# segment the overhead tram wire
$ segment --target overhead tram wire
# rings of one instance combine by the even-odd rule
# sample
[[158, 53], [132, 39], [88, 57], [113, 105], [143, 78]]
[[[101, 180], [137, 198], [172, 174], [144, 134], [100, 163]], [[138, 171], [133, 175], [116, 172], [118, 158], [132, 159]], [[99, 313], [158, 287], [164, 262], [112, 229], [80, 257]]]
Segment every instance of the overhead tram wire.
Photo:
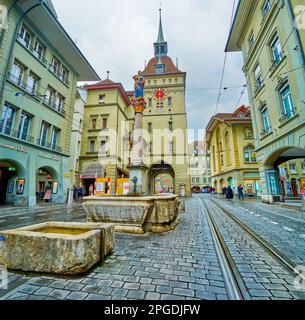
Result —
[[[225, 71], [227, 59], [227, 52], [225, 52], [224, 60], [223, 65], [222, 71], [221, 78], [218, 95], [215, 110], [215, 114], [217, 114], [220, 101], [222, 93], [223, 82]], [[230, 26], [230, 30], [231, 30], [233, 22], [235, 8], [236, 0], [233, 1], [233, 6], [231, 15]]]

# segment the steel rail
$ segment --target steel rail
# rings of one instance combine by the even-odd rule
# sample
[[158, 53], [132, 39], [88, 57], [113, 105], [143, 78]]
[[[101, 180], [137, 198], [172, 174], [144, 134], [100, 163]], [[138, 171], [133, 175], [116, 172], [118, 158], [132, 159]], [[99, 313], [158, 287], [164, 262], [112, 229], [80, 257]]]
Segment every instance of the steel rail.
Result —
[[268, 252], [279, 261], [294, 274], [296, 274], [302, 278], [304, 282], [305, 280], [305, 276], [301, 273], [297, 273], [295, 270], [298, 265], [282, 253], [272, 245], [255, 232], [255, 231], [246, 225], [232, 214], [229, 210], [223, 207], [217, 202], [213, 199], [208, 199], [212, 202], [221, 210], [228, 216], [244, 230], [254, 239], [261, 245], [262, 245], [267, 252]]
[[233, 258], [223, 238], [208, 207], [203, 199], [197, 196], [196, 196], [201, 206], [203, 213], [204, 211], [207, 213], [207, 217], [211, 232], [214, 244], [219, 263], [224, 277], [224, 280], [228, 294], [230, 300], [252, 300], [245, 286], [244, 282], [240, 273], [237, 268]]

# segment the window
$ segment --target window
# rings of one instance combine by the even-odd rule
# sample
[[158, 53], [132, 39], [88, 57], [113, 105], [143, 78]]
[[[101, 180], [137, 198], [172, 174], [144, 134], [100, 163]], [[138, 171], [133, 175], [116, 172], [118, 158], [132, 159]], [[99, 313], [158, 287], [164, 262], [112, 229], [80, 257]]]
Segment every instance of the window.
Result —
[[82, 130], [83, 122], [84, 121], [80, 120], [79, 125], [79, 130], [81, 133]]
[[254, 45], [255, 43], [255, 37], [253, 32], [252, 32], [249, 38], [249, 45], [251, 49]]
[[55, 94], [56, 92], [52, 87], [48, 86], [45, 97], [45, 103], [49, 105], [50, 106], [52, 106], [54, 101]]
[[225, 156], [221, 155], [221, 166], [224, 166], [224, 157]]
[[54, 74], [58, 75], [59, 73], [60, 66], [60, 62], [57, 58], [53, 57], [52, 63], [51, 65], [51, 69]]
[[296, 164], [290, 164], [289, 163], [290, 173], [295, 174], [297, 174], [297, 171]]
[[291, 91], [289, 84], [285, 84], [280, 90], [280, 94], [282, 102], [283, 110], [283, 115], [289, 119], [293, 117], [295, 114], [295, 109], [292, 96]]
[[152, 108], [152, 98], [149, 98], [148, 103], [149, 108]]
[[195, 179], [197, 178], [193, 177], [192, 178], [192, 183], [194, 184], [196, 180]]
[[302, 171], [304, 175], [305, 173], [305, 163], [303, 163], [302, 166]]
[[106, 154], [106, 141], [101, 141], [101, 146], [100, 153], [102, 154]]
[[269, 12], [271, 8], [271, 0], [265, 0], [265, 1], [262, 8], [263, 16], [264, 17], [266, 17]]
[[151, 133], [152, 133], [152, 123], [148, 123], [148, 132]]
[[269, 109], [265, 108], [261, 110], [262, 119], [263, 129], [264, 133], [269, 133], [271, 129], [270, 126], [269, 115], [268, 110]]
[[29, 115], [23, 112], [21, 114], [18, 131], [18, 138], [23, 140], [27, 140], [27, 137], [29, 129], [31, 118]]
[[67, 85], [69, 77], [69, 72], [67, 68], [63, 67], [62, 68], [61, 73], [61, 77], [62, 81], [66, 83]]
[[252, 146], [247, 146], [244, 151], [245, 161], [246, 162], [247, 162], [251, 163], [256, 162], [256, 153], [255, 155], [254, 147]]
[[164, 111], [164, 106], [163, 102], [157, 102], [157, 112], [163, 113]]
[[56, 149], [56, 148], [58, 144], [60, 132], [60, 129], [54, 127], [52, 132], [51, 147], [53, 150]]
[[12, 67], [12, 68], [11, 72], [9, 76], [11, 81], [15, 83], [16, 85], [21, 86], [22, 84], [24, 73], [25, 68], [19, 63], [16, 61], [15, 61]]
[[253, 138], [253, 133], [251, 129], [250, 128], [246, 128], [244, 132], [246, 140], [247, 139]]
[[89, 146], [89, 152], [94, 153], [95, 151], [95, 141], [93, 140], [91, 140]]
[[41, 127], [39, 142], [40, 145], [44, 147], [45, 146], [46, 146], [48, 135], [49, 130], [50, 126], [49, 124], [43, 121]]
[[256, 84], [257, 88], [261, 88], [263, 85], [263, 79], [262, 77], [260, 65], [258, 64], [254, 71]]
[[30, 72], [27, 83], [27, 91], [32, 95], [36, 95], [36, 93], [38, 85], [39, 80], [38, 76], [31, 72]]
[[62, 95], [58, 94], [56, 100], [56, 110], [60, 112], [62, 112], [64, 108], [64, 105], [65, 99]]
[[103, 129], [107, 129], [107, 118], [103, 118], [102, 121], [102, 127]]
[[27, 48], [29, 48], [31, 44], [32, 35], [31, 34], [25, 26], [24, 25], [21, 29], [21, 31], [19, 35], [19, 39], [22, 44]]
[[169, 131], [172, 132], [173, 130], [173, 123], [171, 120], [169, 123]]
[[105, 95], [99, 95], [99, 104], [105, 104]]
[[36, 40], [35, 43], [33, 52], [36, 57], [40, 60], [44, 57], [44, 53], [45, 49], [43, 45], [39, 42], [41, 41]]
[[174, 143], [175, 142], [171, 141], [169, 143], [169, 153], [172, 154], [174, 153]]
[[280, 63], [283, 57], [283, 55], [279, 38], [278, 36], [275, 36], [271, 43], [271, 48], [273, 56], [274, 62], [277, 66]]
[[198, 176], [196, 179], [196, 183], [200, 183], [200, 178]]
[[172, 97], [168, 97], [168, 107], [172, 107]]
[[91, 126], [94, 131], [96, 128], [97, 120], [98, 119], [95, 118], [91, 119]]
[[0, 132], [5, 134], [10, 135], [13, 127], [13, 125], [15, 114], [15, 109], [7, 105], [4, 105], [4, 107], [2, 113], [0, 124]]

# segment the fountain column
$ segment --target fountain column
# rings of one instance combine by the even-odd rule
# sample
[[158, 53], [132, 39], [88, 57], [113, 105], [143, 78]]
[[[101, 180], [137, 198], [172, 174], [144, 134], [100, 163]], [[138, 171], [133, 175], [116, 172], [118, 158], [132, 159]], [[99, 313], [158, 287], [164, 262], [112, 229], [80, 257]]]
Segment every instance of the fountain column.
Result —
[[143, 137], [143, 113], [146, 108], [146, 103], [144, 99], [144, 92], [145, 80], [139, 71], [138, 75], [134, 76], [135, 84], [135, 96], [131, 99], [135, 114], [135, 120], [133, 133], [132, 135], [133, 147], [131, 151], [131, 163], [128, 168], [129, 169], [130, 189], [130, 195], [147, 195], [148, 184], [147, 181], [147, 174], [148, 168], [144, 163], [144, 146], [145, 148]]

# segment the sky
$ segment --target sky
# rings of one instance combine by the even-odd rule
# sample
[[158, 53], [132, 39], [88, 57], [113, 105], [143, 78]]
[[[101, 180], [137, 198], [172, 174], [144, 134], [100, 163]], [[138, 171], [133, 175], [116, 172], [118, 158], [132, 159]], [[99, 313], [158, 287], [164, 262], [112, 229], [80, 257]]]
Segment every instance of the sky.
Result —
[[[234, 112], [240, 99], [239, 105], [248, 104], [246, 91], [241, 97], [242, 87], [234, 88], [223, 91], [218, 107], [216, 107], [224, 58], [224, 50], [229, 34], [231, 15], [234, 0], [163, 0], [161, 5], [162, 9], [163, 30], [169, 49], [169, 56], [174, 60], [179, 59], [179, 69], [187, 72], [186, 110], [188, 117], [188, 128], [195, 129], [195, 136], [190, 135], [189, 140], [202, 139], [202, 132], [215, 112]], [[160, 0], [53, 0], [60, 21], [102, 79], [106, 78], [108, 69], [110, 73], [110, 79], [116, 82], [121, 82], [126, 90], [131, 90], [133, 86], [132, 76], [139, 70], [143, 70], [145, 63], [153, 57], [153, 44], [157, 39], [159, 20], [159, 14]], [[242, 70], [242, 53], [228, 53], [227, 62], [222, 87], [241, 86], [246, 82]]]

